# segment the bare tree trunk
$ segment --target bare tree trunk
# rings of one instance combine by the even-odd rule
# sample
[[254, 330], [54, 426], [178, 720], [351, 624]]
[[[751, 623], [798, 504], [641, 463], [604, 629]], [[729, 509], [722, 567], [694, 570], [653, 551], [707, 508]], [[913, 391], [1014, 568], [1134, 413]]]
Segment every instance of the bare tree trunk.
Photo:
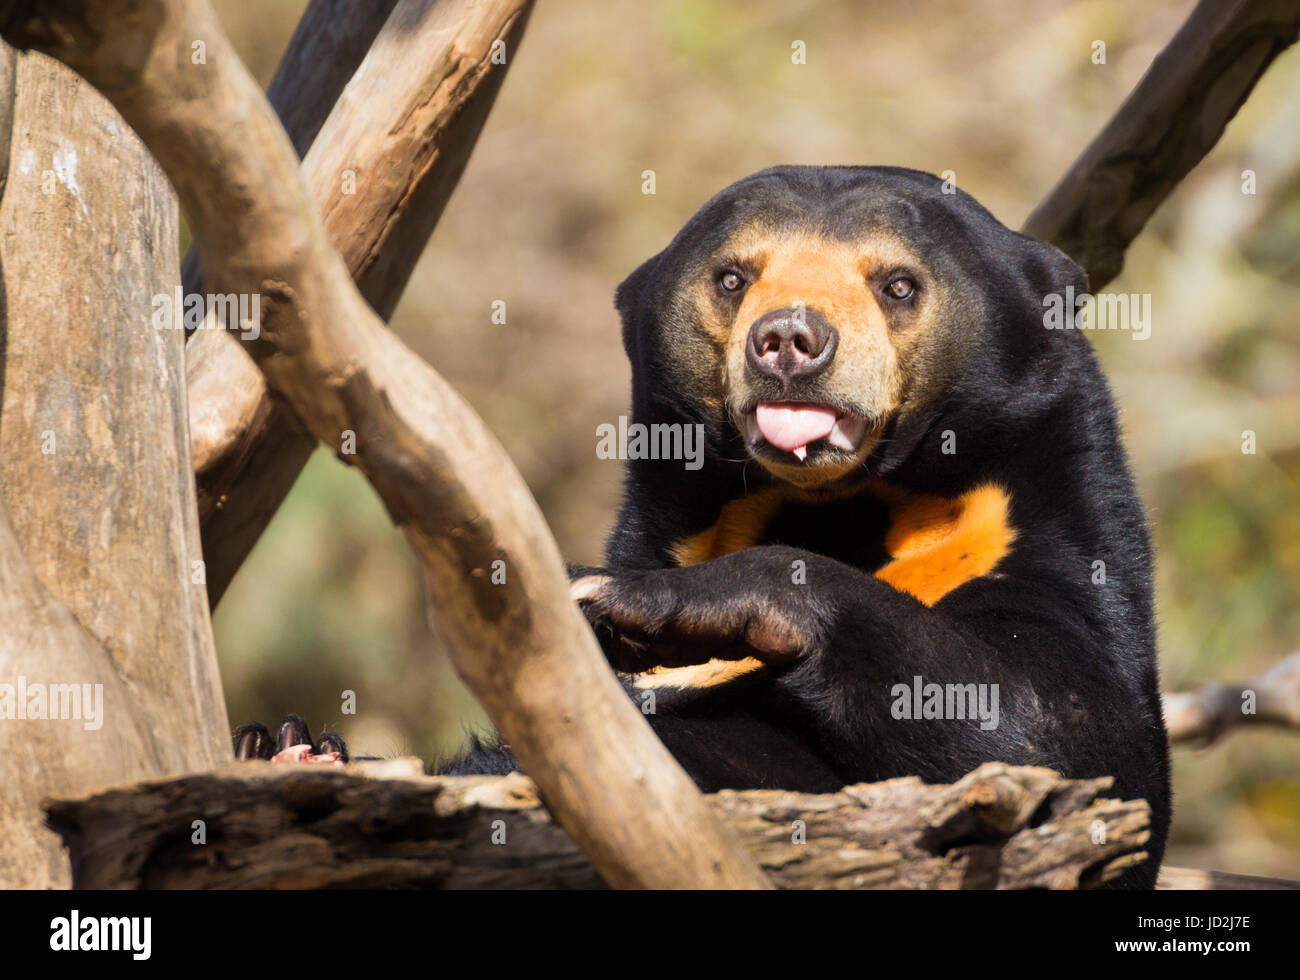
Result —
[[267, 92], [267, 98], [279, 117], [299, 157], [304, 157], [338, 100], [345, 86], [367, 55], [398, 0], [311, 0], [289, 42]]
[[[234, 337], [216, 329], [197, 332], [187, 345], [187, 375], [193, 453], [210, 604], [213, 609], [292, 486], [318, 443], [268, 396], [264, 378]], [[268, 96], [299, 156], [304, 157], [398, 0], [312, 0], [297, 26], [269, 88]], [[205, 292], [197, 249], [192, 247], [181, 265], [184, 294]], [[352, 145], [352, 134], [334, 133], [330, 138]], [[334, 238], [336, 248], [346, 244], [347, 234]]]
[[[66, 865], [57, 838], [41, 828], [37, 802], [45, 796], [81, 792], [119, 780], [208, 768], [229, 758], [228, 725], [210, 628], [199, 544], [185, 399], [181, 331], [151, 327], [152, 296], [171, 293], [178, 282], [176, 196], [150, 155], [110, 104], [74, 74], [40, 55], [17, 58], [8, 173], [0, 215], [4, 294], [0, 426], [0, 491], [10, 518], [0, 522], [4, 612], [0, 614], [0, 685], [76, 685], [79, 696], [102, 684], [102, 722], [28, 718], [0, 722], [0, 781], [7, 789], [0, 811], [0, 882], [10, 886], [66, 885]], [[13, 704], [16, 715], [38, 706]]]

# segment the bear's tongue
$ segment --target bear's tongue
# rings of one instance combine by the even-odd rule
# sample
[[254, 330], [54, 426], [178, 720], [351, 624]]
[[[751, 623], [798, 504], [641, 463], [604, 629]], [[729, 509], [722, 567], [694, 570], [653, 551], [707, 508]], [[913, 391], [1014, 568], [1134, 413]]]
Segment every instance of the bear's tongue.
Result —
[[834, 411], [820, 406], [791, 403], [761, 403], [757, 406], [756, 417], [757, 427], [765, 440], [773, 446], [792, 453], [802, 460], [806, 457], [808, 444], [829, 435], [833, 430], [837, 417]]

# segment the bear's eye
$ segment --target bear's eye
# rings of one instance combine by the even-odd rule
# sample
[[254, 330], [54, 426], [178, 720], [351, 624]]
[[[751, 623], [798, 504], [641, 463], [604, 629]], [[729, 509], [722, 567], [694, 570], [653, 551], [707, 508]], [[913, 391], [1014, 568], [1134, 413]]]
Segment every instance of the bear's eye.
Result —
[[906, 277], [899, 277], [888, 283], [885, 291], [892, 298], [900, 301], [909, 299], [915, 292], [916, 287], [914, 281]]
[[718, 282], [722, 289], [727, 292], [736, 292], [743, 288], [746, 283], [743, 276], [733, 270], [726, 270], [718, 277]]

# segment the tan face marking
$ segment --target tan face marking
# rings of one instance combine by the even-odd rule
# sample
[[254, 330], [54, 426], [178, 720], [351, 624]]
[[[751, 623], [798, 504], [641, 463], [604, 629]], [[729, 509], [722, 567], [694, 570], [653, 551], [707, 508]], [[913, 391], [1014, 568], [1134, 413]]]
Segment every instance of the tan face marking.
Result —
[[[711, 345], [721, 354], [717, 381], [733, 423], [743, 430], [745, 422], [738, 409], [752, 404], [746, 381], [746, 346], [752, 324], [767, 312], [783, 309], [813, 309], [836, 329], [839, 339], [833, 363], [817, 384], [816, 400], [857, 409], [854, 413], [874, 423], [852, 461], [811, 466], [764, 458], [758, 461], [773, 474], [796, 486], [810, 487], [833, 480], [857, 466], [875, 447], [883, 421], [896, 411], [906, 387], [908, 355], [920, 345], [936, 317], [938, 297], [925, 297], [920, 314], [901, 335], [892, 329], [876, 290], [886, 284], [877, 281], [894, 269], [920, 269], [920, 259], [899, 239], [881, 233], [845, 242], [808, 231], [793, 233], [755, 224], [737, 233], [716, 253], [706, 275], [694, 284], [691, 295]], [[730, 266], [742, 271], [749, 283], [738, 305], [729, 307], [718, 295], [717, 274]]]
[[824, 386], [829, 395], [842, 394], [859, 402], [865, 408], [884, 416], [897, 403], [897, 358], [884, 313], [873, 295], [867, 278], [876, 261], [860, 242], [839, 242], [809, 235], [787, 236], [767, 246], [762, 253], [760, 274], [747, 290], [734, 319], [727, 345], [728, 378], [741, 379], [745, 366], [745, 349], [751, 324], [766, 312], [781, 309], [814, 309], [821, 313], [839, 332], [838, 350]]

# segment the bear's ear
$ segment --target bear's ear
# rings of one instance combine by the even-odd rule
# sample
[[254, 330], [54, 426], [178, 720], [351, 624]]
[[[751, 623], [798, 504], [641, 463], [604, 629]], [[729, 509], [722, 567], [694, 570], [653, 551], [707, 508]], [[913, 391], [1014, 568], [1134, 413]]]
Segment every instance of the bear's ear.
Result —
[[644, 262], [625, 279], [616, 289], [614, 303], [622, 322], [622, 333], [625, 351], [633, 364], [637, 364], [637, 337], [649, 317], [652, 304], [648, 294], [655, 278], [662, 253]]
[[1077, 298], [1088, 291], [1088, 276], [1082, 266], [1056, 247], [1039, 239], [1017, 233], [1017, 237], [1022, 245], [1022, 268], [1029, 290], [1035, 295], [1037, 304], [1048, 294], [1061, 294], [1070, 286]]

